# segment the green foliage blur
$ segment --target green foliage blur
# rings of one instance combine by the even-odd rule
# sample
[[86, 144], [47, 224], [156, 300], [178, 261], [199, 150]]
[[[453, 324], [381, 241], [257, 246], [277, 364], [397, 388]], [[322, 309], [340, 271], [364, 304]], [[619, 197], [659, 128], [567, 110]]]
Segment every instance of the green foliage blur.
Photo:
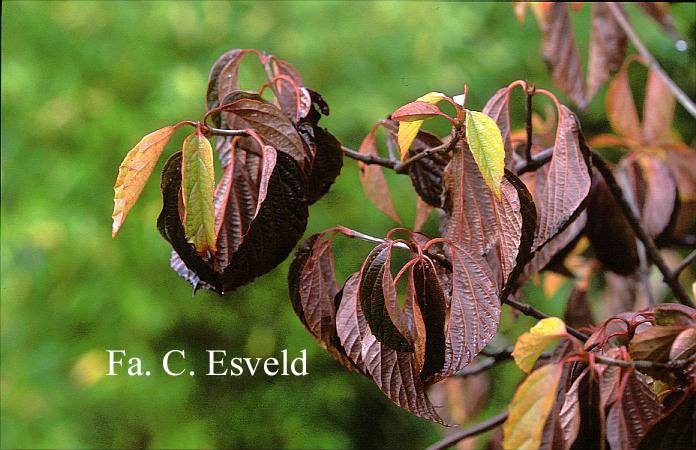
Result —
[[[344, 370], [310, 337], [290, 308], [286, 284], [288, 261], [254, 283], [222, 298], [203, 291], [192, 297], [190, 286], [168, 268], [169, 247], [154, 227], [162, 203], [155, 174], [116, 240], [110, 237], [113, 184], [121, 158], [145, 133], [182, 120], [199, 120], [203, 113], [208, 68], [221, 52], [234, 47], [263, 49], [291, 62], [300, 70], [307, 84], [321, 93], [331, 106], [331, 116], [321, 122], [347, 145], [356, 149], [373, 122], [408, 101], [433, 90], [456, 96], [469, 83], [469, 107], [479, 109], [498, 88], [520, 77], [553, 89], [540, 56], [540, 33], [532, 15], [518, 24], [510, 4], [397, 2], [4, 2], [2, 6], [2, 135], [1, 366], [2, 424], [0, 445], [4, 448], [150, 447], [321, 448], [421, 448], [442, 437], [442, 429], [396, 408], [368, 379]], [[341, 176], [328, 195], [312, 208], [307, 235], [339, 223], [380, 237], [396, 225], [374, 208], [362, 193], [354, 161], [347, 160]], [[225, 349], [230, 356], [268, 357], [288, 348], [291, 355], [307, 348], [308, 377], [205, 377], [207, 349]], [[650, 20], [631, 9], [639, 33], [693, 98], [693, 49], [681, 55]], [[507, 362], [494, 370], [489, 402], [481, 418], [501, 410], [508, 401], [522, 373]], [[107, 376], [107, 349], [125, 349], [154, 373], [151, 377]], [[407, 178], [388, 176], [404, 225], [412, 226], [415, 197]], [[336, 248], [339, 276], [353, 272], [370, 246], [338, 239]], [[159, 366], [163, 354], [170, 349], [185, 349], [189, 366], [198, 376], [166, 377]], [[603, 90], [580, 119], [587, 130], [608, 132], [603, 113]], [[553, 313], [562, 311], [565, 288], [555, 300], [544, 299], [541, 289], [530, 287], [526, 299]], [[676, 5], [674, 10], [680, 30], [695, 29], [692, 5]], [[512, 339], [533, 322], [505, 317], [500, 327]], [[574, 18], [579, 36], [588, 36], [588, 7]], [[252, 68], [242, 71], [242, 82], [256, 88], [262, 72]], [[689, 141], [693, 136], [688, 116], [679, 110], [679, 128]], [[166, 153], [171, 154], [184, 136], [178, 132]], [[426, 231], [436, 233], [436, 219], [432, 217]]]

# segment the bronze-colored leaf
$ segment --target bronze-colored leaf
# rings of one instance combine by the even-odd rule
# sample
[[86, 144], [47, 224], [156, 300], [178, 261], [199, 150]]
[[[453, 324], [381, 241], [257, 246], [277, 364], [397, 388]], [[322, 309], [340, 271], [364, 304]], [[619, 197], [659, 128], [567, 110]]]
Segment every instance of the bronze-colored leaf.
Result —
[[602, 3], [592, 3], [592, 24], [589, 54], [587, 88], [587, 101], [589, 102], [601, 86], [608, 80], [611, 73], [619, 69], [626, 55], [627, 36], [614, 17], [606, 4]]
[[632, 358], [636, 360], [647, 360], [659, 362], [665, 362], [669, 360], [670, 349], [677, 336], [685, 329], [681, 326], [653, 326], [634, 335], [629, 344], [629, 352]]
[[397, 405], [416, 415], [441, 424], [445, 424], [425, 394], [425, 387], [419, 376], [414, 354], [400, 352], [385, 347], [372, 333], [359, 305], [358, 292], [358, 285], [359, 277], [355, 274], [349, 278], [344, 287], [342, 297], [337, 315], [337, 324], [339, 337], [342, 345], [353, 361], [366, 372], [385, 395]]
[[657, 421], [643, 437], [638, 446], [638, 450], [666, 450], [689, 449], [696, 448], [696, 413], [696, 392], [692, 390], [682, 393], [681, 397], [671, 409]]
[[112, 236], [116, 236], [132, 207], [140, 195], [159, 158], [175, 131], [175, 127], [167, 126], [151, 133], [142, 138], [140, 142], [128, 153], [119, 168], [119, 172], [114, 187], [114, 209], [112, 215], [113, 222], [112, 227]]
[[[366, 164], [359, 161], [358, 166], [360, 173], [360, 179], [365, 193], [375, 206], [393, 220], [398, 223], [401, 221], [394, 207], [388, 185], [381, 166]], [[376, 136], [378, 125], [375, 125], [370, 132], [364, 139], [359, 149], [360, 154], [378, 156]]]
[[331, 237], [325, 238], [323, 233], [313, 235], [304, 241], [299, 247], [291, 264], [288, 275], [288, 286], [293, 308], [304, 325], [323, 347], [343, 365], [348, 369], [360, 372], [360, 368], [352, 362], [341, 345], [338, 336], [336, 325], [336, 314], [338, 307], [335, 300], [340, 300], [340, 290], [336, 280], [333, 265], [333, 258]]
[[649, 70], [646, 84], [644, 105], [642, 121], [642, 134], [644, 142], [648, 145], [655, 146], [669, 144], [674, 141], [672, 126], [674, 119], [676, 100], [671, 90], [658, 73], [653, 70]]
[[607, 117], [614, 131], [627, 140], [631, 146], [641, 141], [642, 132], [632, 92], [630, 87], [628, 75], [628, 67], [632, 59], [627, 59], [623, 64], [620, 70], [612, 80], [609, 85], [606, 96], [606, 106]]
[[581, 65], [579, 52], [576, 44], [567, 4], [560, 2], [554, 2], [543, 15], [542, 25], [543, 37], [542, 47], [544, 60], [548, 67], [554, 81], [563, 91], [572, 100], [583, 110], [587, 105], [584, 76]]

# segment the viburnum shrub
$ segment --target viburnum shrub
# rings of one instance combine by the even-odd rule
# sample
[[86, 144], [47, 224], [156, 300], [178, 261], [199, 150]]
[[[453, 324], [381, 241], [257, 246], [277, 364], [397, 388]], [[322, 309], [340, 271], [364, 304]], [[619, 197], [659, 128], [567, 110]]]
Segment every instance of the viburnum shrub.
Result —
[[[435, 445], [440, 448], [502, 424], [504, 448], [694, 448], [696, 432], [696, 309], [677, 278], [696, 256], [693, 252], [671, 270], [658, 249], [688, 241], [696, 213], [696, 154], [672, 129], [675, 105], [674, 88], [649, 55], [625, 58], [627, 32], [633, 32], [619, 4], [593, 4], [588, 79], [583, 76], [566, 3], [534, 4], [544, 34], [543, 51], [555, 82], [582, 109], [617, 69], [606, 96], [606, 114], [615, 133], [585, 137], [575, 113], [548, 90], [517, 80], [499, 89], [479, 111], [467, 105], [467, 90], [455, 97], [432, 91], [401, 107], [375, 124], [357, 151], [345, 147], [318, 122], [330, 111], [323, 97], [305, 85], [298, 71], [288, 62], [252, 49], [227, 51], [212, 65], [206, 94], [207, 112], [201, 121], [186, 121], [149, 133], [125, 157], [116, 180], [113, 234], [117, 233], [177, 128], [192, 127], [180, 150], [169, 157], [160, 175], [163, 204], [156, 226], [173, 248], [170, 266], [196, 288], [225, 294], [278, 266], [298, 244], [306, 228], [310, 205], [323, 197], [339, 174], [345, 156], [357, 160], [365, 193], [384, 213], [399, 223], [383, 170], [408, 175], [418, 196], [415, 231], [399, 226], [378, 239], [340, 225], [308, 237], [298, 245], [287, 278], [292, 307], [311, 334], [346, 368], [369, 377], [394, 403], [418, 416], [446, 425], [426, 393], [428, 387], [448, 378], [472, 376], [509, 357], [527, 374], [506, 411]], [[519, 300], [519, 290], [542, 270], [576, 277], [564, 319], [551, 317]], [[335, 279], [332, 241], [343, 236], [375, 243], [362, 264], [345, 280]], [[492, 351], [489, 344], [498, 331], [502, 306], [507, 305], [540, 321], [517, 339], [513, 349]], [[644, 111], [639, 121], [626, 70], [634, 61], [648, 66]], [[587, 302], [588, 283], [606, 275], [605, 296], [611, 315], [595, 324]], [[253, 58], [265, 69], [268, 81], [256, 90], [241, 90], [238, 79], [240, 63]], [[677, 303], [656, 303], [646, 274], [651, 263], [657, 266]], [[525, 130], [511, 130], [510, 103], [518, 98], [525, 105]], [[440, 236], [428, 236], [418, 231], [434, 208], [440, 212]], [[445, 137], [421, 130], [424, 121], [443, 117], [452, 127]], [[614, 166], [592, 148], [609, 145], [627, 150]], [[532, 112], [532, 100], [545, 96], [552, 107], [544, 120]], [[662, 6], [652, 4], [641, 6], [664, 23], [668, 16]], [[384, 128], [391, 157], [381, 156], [377, 130]], [[215, 175], [213, 157], [219, 157], [223, 173]], [[636, 308], [637, 298], [647, 298], [645, 307]], [[554, 342], [555, 351], [543, 353]]]

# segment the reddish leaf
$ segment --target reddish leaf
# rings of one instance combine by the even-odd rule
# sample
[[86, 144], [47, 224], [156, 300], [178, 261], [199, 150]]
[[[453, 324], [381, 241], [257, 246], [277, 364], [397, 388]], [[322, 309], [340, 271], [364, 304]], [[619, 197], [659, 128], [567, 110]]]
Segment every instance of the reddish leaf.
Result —
[[651, 310], [654, 316], [654, 321], [656, 325], [669, 326], [696, 327], [696, 309], [680, 304], [666, 303], [662, 304], [654, 305]]
[[448, 376], [459, 371], [471, 362], [484, 346], [490, 341], [497, 331], [501, 307], [495, 280], [493, 274], [485, 261], [457, 244], [448, 243], [448, 250], [450, 255], [452, 267], [452, 291], [450, 305], [450, 314], [446, 332], [447, 336], [446, 361], [441, 376]]
[[597, 91], [609, 78], [610, 73], [619, 69], [625, 57], [626, 51], [627, 37], [607, 6], [602, 3], [593, 3], [592, 8], [592, 25], [589, 55], [587, 89], [587, 102], [591, 99]]
[[393, 243], [387, 242], [374, 248], [367, 257], [361, 268], [359, 287], [359, 294], [361, 307], [366, 320], [376, 338], [387, 347], [402, 352], [414, 352], [414, 337], [409, 331], [406, 325], [404, 312], [400, 309], [395, 283], [390, 269], [392, 247]]
[[579, 285], [580, 283], [576, 282], [568, 298], [564, 320], [568, 325], [576, 328], [583, 328], [593, 326], [594, 322], [588, 299], [587, 289]]
[[337, 316], [338, 331], [341, 342], [351, 359], [369, 375], [386, 396], [399, 406], [416, 415], [439, 423], [445, 424], [433, 407], [426, 395], [418, 373], [416, 361], [413, 353], [398, 352], [382, 345], [372, 333], [359, 306], [358, 293], [358, 277], [354, 274], [346, 283]]
[[674, 141], [672, 130], [672, 125], [674, 118], [676, 100], [671, 90], [658, 73], [653, 70], [649, 70], [646, 85], [643, 115], [642, 132], [643, 139], [646, 144], [653, 146], [668, 144]]
[[341, 345], [338, 337], [336, 325], [336, 314], [338, 306], [335, 302], [340, 290], [336, 280], [333, 265], [332, 245], [331, 238], [325, 239], [324, 234], [332, 232], [328, 229], [325, 233], [312, 235], [301, 244], [291, 264], [288, 276], [288, 285], [293, 308], [300, 319], [306, 327], [322, 346], [343, 365], [351, 370], [360, 371], [359, 367], [352, 362]]
[[674, 219], [673, 212], [677, 206], [677, 186], [671, 171], [663, 160], [648, 154], [635, 152], [621, 161], [620, 168], [624, 170], [625, 178], [619, 173], [619, 180], [630, 202], [634, 203], [640, 214], [642, 224], [650, 235], [657, 238], [667, 231]]
[[441, 112], [438, 106], [434, 104], [421, 101], [414, 101], [399, 108], [391, 114], [391, 119], [400, 122], [410, 122], [418, 120], [423, 120], [439, 116], [443, 116], [447, 117], [447, 115]]
[[[272, 67], [275, 76], [283, 75], [293, 80], [294, 84], [283, 78], [278, 79], [275, 84], [275, 91], [277, 94], [277, 102], [281, 110], [285, 112], [294, 123], [307, 114], [311, 102], [308, 91], [302, 89], [304, 83], [297, 69], [290, 63], [284, 60], [272, 58]], [[298, 109], [298, 102], [300, 106]]]
[[627, 59], [623, 64], [620, 70], [610, 83], [606, 95], [606, 107], [607, 117], [613, 129], [630, 143], [636, 143], [640, 141], [642, 135], [641, 128], [635, 104], [629, 82], [628, 73], [628, 67], [632, 59]]
[[[305, 197], [303, 177], [295, 161], [283, 152], [278, 151], [276, 165], [268, 184], [268, 194], [244, 239], [230, 259], [232, 263], [223, 271], [224, 291], [230, 291], [273, 269], [287, 257], [301, 237], [307, 225], [308, 209]], [[218, 243], [218, 255], [221, 251], [219, 236]], [[223, 225], [220, 235], [227, 229]]]
[[542, 45], [544, 60], [548, 67], [554, 82], [583, 110], [587, 104], [584, 77], [582, 70], [579, 53], [576, 45], [571, 22], [566, 4], [561, 2], [554, 2], [552, 7], [545, 13], [542, 21], [543, 41]]
[[343, 154], [341, 148], [341, 143], [327, 130], [317, 126], [312, 126], [312, 135], [307, 138], [302, 134], [303, 138], [307, 144], [314, 147], [313, 152], [315, 156], [307, 184], [306, 193], [307, 201], [310, 205], [319, 200], [322, 196], [328, 192], [331, 186], [340, 173], [343, 165]]
[[607, 439], [612, 450], [635, 449], [649, 428], [660, 418], [661, 408], [650, 388], [634, 370], [624, 374], [620, 387], [620, 391], [607, 416]]
[[[501, 201], [488, 189], [480, 173], [466, 144], [462, 143], [454, 154], [445, 174], [445, 210], [450, 214], [445, 235], [460, 246], [485, 259], [492, 262], [499, 290], [503, 290], [511, 273], [518, 263], [518, 256], [526, 262], [526, 254], [528, 250], [523, 247], [525, 230], [533, 228], [536, 217], [528, 206], [532, 204], [531, 199], [521, 183], [513, 186], [510, 175], [503, 180]], [[523, 252], [519, 253], [522, 246]]]
[[590, 171], [585, 148], [580, 141], [581, 137], [577, 120], [574, 114], [564, 105], [559, 105], [558, 110], [559, 116], [553, 153], [551, 161], [545, 166], [536, 171], [535, 186], [532, 190], [538, 212], [538, 225], [534, 248], [538, 249], [563, 230], [578, 213], [589, 192], [591, 185]]
[[[220, 101], [224, 99], [231, 91], [239, 89], [238, 82], [238, 69], [243, 57], [247, 52], [240, 49], [231, 49], [220, 56], [212, 66], [209, 75], [206, 96], [206, 102], [207, 110], [211, 110], [220, 105]], [[211, 114], [212, 123], [217, 127], [222, 126], [220, 113]], [[224, 68], [225, 72], [225, 80], [223, 89], [222, 96], [218, 87], [219, 79]]]
[[[358, 161], [358, 167], [360, 171], [360, 178], [362, 183], [363, 189], [368, 197], [375, 205], [380, 210], [397, 223], [401, 221], [394, 207], [387, 183], [381, 167], [376, 165], [369, 165]], [[376, 140], [376, 133], [379, 125], [375, 125], [363, 141], [359, 149], [359, 153], [366, 155], [378, 155]]]
[[684, 145], [680, 146], [675, 145], [670, 147], [665, 156], [665, 160], [675, 177], [678, 189], [679, 197], [679, 208], [674, 228], [672, 232], [673, 236], [680, 237], [684, 235], [693, 227], [696, 220], [696, 150], [695, 150]]
[[305, 166], [305, 160], [308, 156], [300, 136], [288, 118], [279, 110], [275, 106], [256, 100], [243, 98], [233, 102], [224, 110], [223, 115], [226, 122], [230, 122], [230, 115], [239, 119], [245, 124], [247, 128], [252, 128], [260, 136], [264, 143], [273, 147], [278, 151], [293, 157], [301, 169]]
[[674, 339], [668, 356], [670, 360], [679, 360], [688, 358], [696, 352], [696, 328], [688, 328], [684, 330]]

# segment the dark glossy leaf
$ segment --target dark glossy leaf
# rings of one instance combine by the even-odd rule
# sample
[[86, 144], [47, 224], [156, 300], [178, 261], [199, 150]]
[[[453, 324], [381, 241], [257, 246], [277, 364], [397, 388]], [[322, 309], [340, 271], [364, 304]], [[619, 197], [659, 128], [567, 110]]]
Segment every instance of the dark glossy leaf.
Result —
[[666, 414], [661, 417], [650, 429], [645, 435], [638, 446], [638, 450], [668, 450], [691, 449], [696, 448], [696, 400], [696, 393], [692, 390], [683, 394], [681, 400]]
[[341, 144], [328, 130], [318, 127], [312, 127], [313, 140], [309, 141], [304, 141], [315, 146], [315, 155], [306, 188], [307, 203], [312, 204], [317, 201], [325, 194], [329, 191], [331, 186], [339, 175], [343, 165], [343, 154], [341, 148]]
[[596, 257], [601, 263], [603, 267], [618, 274], [627, 275], [635, 272], [639, 266], [639, 261], [635, 235], [606, 183], [602, 177], [596, 172], [592, 182], [592, 188], [588, 197], [587, 212], [587, 221], [585, 232], [590, 242]]
[[435, 263], [426, 257], [413, 267], [412, 276], [415, 283], [415, 291], [419, 307], [422, 312], [426, 335], [425, 359], [420, 375], [422, 381], [427, 381], [429, 377], [438, 373], [442, 369], [445, 362], [446, 339], [445, 334], [445, 324], [447, 308], [447, 300], [445, 291], [436, 272]]
[[[261, 206], [244, 239], [232, 256], [230, 265], [224, 270], [223, 277], [224, 291], [230, 291], [273, 269], [287, 257], [301, 237], [307, 225], [308, 209], [304, 194], [303, 177], [295, 161], [283, 152], [278, 152], [276, 165], [269, 181], [266, 199]], [[223, 235], [224, 223], [219, 235]]]
[[587, 104], [585, 90], [585, 83], [578, 50], [575, 40], [567, 4], [555, 1], [545, 14], [542, 23], [543, 38], [542, 47], [544, 60], [548, 67], [554, 81], [563, 91], [569, 97], [579, 106], [584, 109]]
[[587, 88], [587, 101], [589, 102], [601, 86], [609, 79], [610, 73], [619, 69], [626, 55], [627, 36], [619, 25], [607, 6], [602, 3], [593, 3], [592, 8], [592, 25], [589, 54]]
[[359, 287], [360, 304], [364, 315], [375, 337], [387, 347], [402, 352], [414, 352], [414, 338], [407, 328], [404, 314], [399, 304], [396, 288], [390, 267], [391, 259], [392, 243], [383, 243], [374, 248], [367, 257], [361, 269]]
[[566, 447], [579, 450], [588, 449], [603, 449], [605, 440], [604, 434], [604, 409], [601, 405], [600, 392], [600, 384], [598, 376], [595, 371], [588, 368], [574, 381], [566, 396], [560, 412], [565, 438]]
[[355, 274], [348, 279], [343, 290], [343, 295], [337, 315], [337, 324], [340, 341], [351, 359], [370, 376], [383, 393], [395, 403], [406, 410], [418, 416], [443, 424], [445, 423], [435, 410], [425, 393], [423, 384], [420, 378], [414, 354], [395, 351], [382, 345], [372, 333], [359, 305], [358, 292], [359, 277]]

